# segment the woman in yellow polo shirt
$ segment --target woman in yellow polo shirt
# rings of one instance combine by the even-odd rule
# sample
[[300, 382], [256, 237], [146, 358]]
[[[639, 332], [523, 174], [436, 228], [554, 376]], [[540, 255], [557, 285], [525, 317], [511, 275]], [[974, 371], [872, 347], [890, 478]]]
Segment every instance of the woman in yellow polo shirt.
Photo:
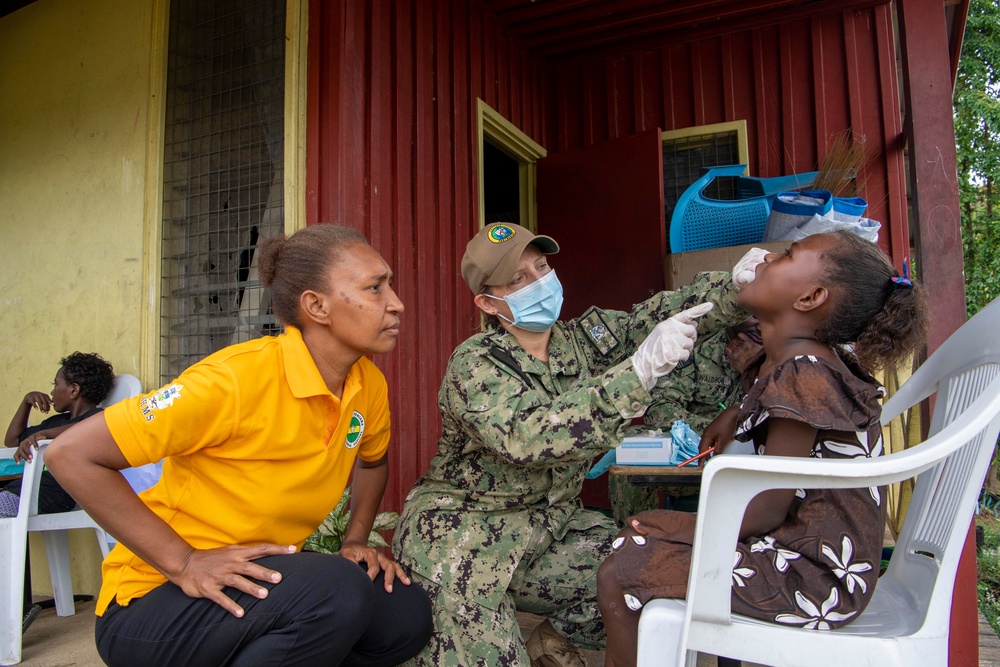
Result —
[[[70, 494], [120, 542], [104, 562], [96, 635], [99, 653], [108, 665], [397, 665], [419, 652], [431, 633], [429, 601], [394, 562], [366, 545], [388, 476], [387, 453], [390, 425], [385, 378], [365, 355], [387, 353], [395, 347], [403, 306], [393, 290], [391, 268], [357, 230], [324, 223], [260, 244], [258, 259], [262, 283], [271, 290], [272, 308], [286, 328], [285, 333], [228, 347], [192, 366], [166, 387], [117, 404], [59, 436], [49, 448], [45, 461]], [[351, 521], [339, 556], [299, 552], [303, 543], [338, 502], [353, 469]], [[162, 481], [136, 497], [118, 470], [163, 459]]]

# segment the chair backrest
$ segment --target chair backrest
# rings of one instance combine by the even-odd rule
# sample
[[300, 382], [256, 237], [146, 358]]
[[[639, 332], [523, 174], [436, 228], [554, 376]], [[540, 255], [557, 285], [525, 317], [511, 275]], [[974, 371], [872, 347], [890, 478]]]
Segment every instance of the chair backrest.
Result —
[[25, 461], [21, 488], [19, 518], [22, 514], [26, 518], [38, 515], [38, 495], [41, 479], [41, 474], [44, 470], [44, 453], [50, 440], [39, 441], [39, 447], [30, 461]]
[[140, 380], [135, 376], [127, 374], [119, 374], [115, 376], [114, 384], [111, 391], [108, 395], [99, 405], [101, 407], [106, 407], [124, 399], [136, 396], [142, 392], [142, 388]]
[[[951, 589], [976, 502], [991, 461], [996, 443], [996, 434], [987, 429], [941, 462], [918, 476], [902, 529], [887, 570], [877, 588], [894, 593], [907, 589], [915, 606], [927, 615], [947, 618], [950, 611]], [[995, 333], [1000, 325], [1000, 302], [998, 298], [949, 337], [945, 342], [886, 403], [883, 412], [883, 424], [937, 391], [929, 431], [931, 437], [947, 428], [988, 388], [1000, 372], [1000, 344]]]
[[[162, 462], [156, 462], [133, 468], [124, 468], [121, 472], [135, 492], [139, 493], [152, 486], [159, 480], [162, 470]], [[141, 383], [137, 377], [127, 374], [120, 374], [115, 377], [114, 387], [105, 400], [101, 403], [101, 407], [107, 407], [122, 400], [136, 396], [142, 393]]]

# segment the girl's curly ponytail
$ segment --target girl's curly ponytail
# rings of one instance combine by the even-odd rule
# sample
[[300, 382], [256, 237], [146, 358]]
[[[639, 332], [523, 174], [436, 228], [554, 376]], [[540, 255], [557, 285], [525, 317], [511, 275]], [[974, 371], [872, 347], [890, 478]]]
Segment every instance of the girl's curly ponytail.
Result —
[[860, 365], [869, 370], [893, 367], [925, 341], [927, 326], [927, 306], [923, 289], [916, 281], [898, 274], [885, 254], [874, 244], [848, 232], [834, 232], [837, 241], [832, 249], [824, 253], [825, 275], [837, 297], [837, 307], [816, 333], [817, 339], [828, 344], [840, 345], [851, 344]]

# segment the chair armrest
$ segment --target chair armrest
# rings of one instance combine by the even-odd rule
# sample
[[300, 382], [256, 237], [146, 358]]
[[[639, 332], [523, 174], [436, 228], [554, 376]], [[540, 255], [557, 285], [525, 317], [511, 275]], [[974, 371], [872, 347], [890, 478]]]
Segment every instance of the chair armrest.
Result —
[[912, 381], [916, 373], [908, 381], [886, 400], [883, 406], [881, 419], [884, 426], [889, 424], [893, 420], [906, 411], [937, 391], [938, 382], [924, 382], [918, 377], [916, 381]]
[[[0, 446], [0, 459], [8, 458], [12, 458], [16, 452], [18, 448], [12, 447], [4, 447]], [[39, 446], [46, 445], [52, 442], [52, 439], [44, 439], [38, 441]]]

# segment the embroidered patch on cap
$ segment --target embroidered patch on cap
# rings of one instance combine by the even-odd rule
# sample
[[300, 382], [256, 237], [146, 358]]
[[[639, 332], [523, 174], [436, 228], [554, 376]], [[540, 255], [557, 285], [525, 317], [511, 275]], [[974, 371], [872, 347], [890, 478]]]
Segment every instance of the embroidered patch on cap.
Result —
[[598, 350], [603, 356], [607, 356], [610, 352], [619, 346], [619, 342], [602, 318], [599, 312], [595, 309], [591, 308], [580, 318], [579, 322], [590, 341]]
[[492, 227], [488, 233], [489, 240], [494, 243], [502, 243], [512, 239], [516, 231], [507, 225], [499, 224]]
[[141, 398], [139, 405], [142, 412], [147, 422], [152, 422], [155, 418], [154, 411], [163, 410], [173, 405], [174, 401], [181, 398], [181, 391], [183, 386], [175, 383]]
[[345, 442], [347, 449], [354, 449], [360, 442], [363, 434], [365, 423], [363, 415], [359, 411], [354, 411], [351, 418]]

